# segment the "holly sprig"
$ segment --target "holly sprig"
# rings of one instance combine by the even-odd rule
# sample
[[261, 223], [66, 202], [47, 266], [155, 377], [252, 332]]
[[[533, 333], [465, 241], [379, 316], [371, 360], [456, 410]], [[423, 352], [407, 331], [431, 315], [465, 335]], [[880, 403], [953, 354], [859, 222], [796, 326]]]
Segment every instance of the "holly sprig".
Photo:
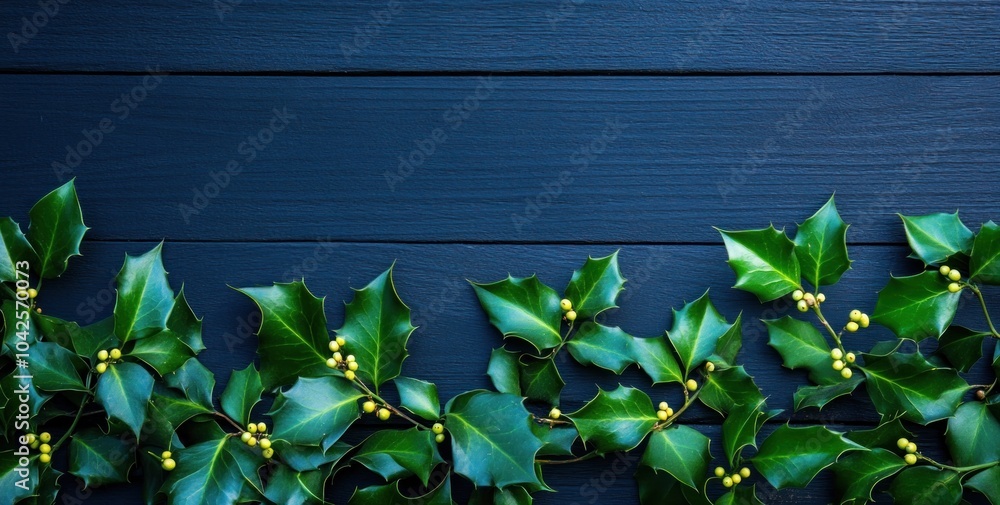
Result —
[[[765, 440], [753, 461], [767, 480], [776, 488], [803, 487], [822, 469], [832, 465], [842, 496], [840, 503], [866, 503], [873, 500], [872, 490], [885, 480], [896, 503], [959, 504], [966, 492], [979, 492], [993, 503], [1000, 503], [1000, 396], [995, 392], [997, 382], [971, 386], [962, 376], [984, 357], [984, 341], [999, 339], [982, 288], [1000, 283], [1000, 229], [992, 222], [984, 223], [977, 234], [968, 229], [956, 214], [939, 213], [921, 216], [901, 216], [912, 256], [925, 266], [918, 274], [891, 278], [879, 294], [872, 316], [857, 309], [851, 310], [838, 330], [821, 310], [827, 296], [820, 290], [837, 282], [852, 265], [847, 253], [847, 224], [839, 217], [833, 197], [818, 211], [799, 225], [794, 238], [770, 225], [766, 230], [721, 231], [737, 281], [734, 287], [756, 294], [762, 303], [788, 296], [800, 312], [813, 314], [813, 323], [788, 316], [763, 322], [768, 329], [769, 343], [782, 357], [785, 367], [807, 371], [811, 385], [803, 385], [795, 392], [795, 410], [822, 408], [839, 397], [852, 394], [862, 382], [883, 423], [875, 430], [846, 433], [837, 443], [853, 442], [861, 449], [845, 455], [828, 444], [805, 444], [791, 436], [792, 427], [778, 430]], [[946, 424], [945, 438], [952, 460], [946, 465], [920, 453], [905, 424]], [[857, 349], [865, 343], [852, 335], [868, 327], [871, 321], [894, 332], [898, 340], [878, 342], [865, 353]], [[962, 304], [971, 298], [982, 308], [984, 329], [972, 329], [952, 324]], [[991, 359], [994, 374], [1000, 373], [1000, 345]], [[926, 341], [937, 341], [934, 352], [925, 351]], [[804, 472], [804, 462], [822, 462]]]

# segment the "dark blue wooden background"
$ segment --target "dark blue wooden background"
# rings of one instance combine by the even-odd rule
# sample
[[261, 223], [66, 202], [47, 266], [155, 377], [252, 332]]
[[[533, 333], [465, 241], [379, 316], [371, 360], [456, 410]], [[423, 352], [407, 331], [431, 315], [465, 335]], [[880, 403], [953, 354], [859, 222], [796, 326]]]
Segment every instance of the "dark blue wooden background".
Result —
[[[619, 248], [628, 290], [610, 320], [637, 335], [656, 335], [671, 325], [670, 310], [711, 288], [713, 299], [730, 319], [745, 311], [744, 362], [774, 406], [787, 410], [772, 423], [825, 423], [848, 429], [874, 425], [878, 418], [862, 394], [819, 411], [791, 412], [791, 394], [805, 375], [782, 369], [757, 318], [784, 314], [788, 306], [760, 306], [752, 296], [729, 289], [733, 281], [715, 225], [728, 228], [795, 226], [834, 193], [849, 230], [855, 268], [827, 293], [831, 312], [871, 308], [889, 273], [913, 272], [896, 212], [914, 214], [959, 209], [971, 225], [1000, 216], [995, 205], [1000, 149], [1000, 3], [954, 1], [730, 1], [676, 2], [579, 0], [384, 2], [245, 0], [50, 1], [49, 13], [35, 0], [4, 0], [0, 12], [8, 45], [0, 48], [1, 214], [23, 222], [32, 202], [67, 178], [75, 176], [90, 233], [64, 279], [46, 284], [45, 310], [86, 323], [111, 314], [114, 277], [126, 252], [140, 253], [162, 239], [173, 286], [183, 285], [196, 312], [205, 316], [206, 362], [223, 386], [230, 372], [254, 360], [256, 314], [251, 302], [229, 288], [305, 276], [313, 291], [327, 295], [331, 328], [340, 324], [343, 300], [395, 260], [399, 295], [412, 306], [417, 324], [403, 373], [438, 383], [443, 398], [489, 383], [484, 375], [490, 350], [502, 341], [488, 325], [466, 281], [535, 274], [559, 288], [588, 255], [605, 255]], [[545, 479], [560, 493], [538, 496], [537, 503], [638, 503], [631, 472], [616, 475], [610, 459], [548, 469]], [[621, 378], [565, 363], [564, 412], [576, 409], [597, 391], [620, 381], [652, 390], [634, 369]], [[763, 491], [770, 503], [824, 503], [833, 499], [832, 479], [824, 473], [808, 490]], [[371, 476], [353, 470], [339, 476], [332, 496], [340, 503]], [[685, 417], [709, 435], [718, 436], [720, 417], [700, 407]], [[93, 501], [137, 502], [137, 486], [95, 491]], [[921, 447], [942, 453], [940, 423], [922, 431]], [[890, 333], [877, 327], [850, 337], [863, 350]], [[653, 396], [679, 402], [678, 390], [652, 389]]]

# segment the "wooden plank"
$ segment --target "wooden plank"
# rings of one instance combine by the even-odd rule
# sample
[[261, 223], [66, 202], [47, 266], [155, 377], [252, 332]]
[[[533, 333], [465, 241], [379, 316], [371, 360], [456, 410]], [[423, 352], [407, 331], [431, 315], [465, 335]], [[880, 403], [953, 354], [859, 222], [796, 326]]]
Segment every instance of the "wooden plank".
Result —
[[[489, 324], [466, 280], [493, 281], [512, 273], [523, 277], [537, 272], [542, 280], [561, 291], [572, 273], [589, 255], [605, 255], [615, 250], [607, 246], [533, 246], [282, 243], [166, 243], [165, 262], [175, 288], [182, 284], [196, 313], [205, 316], [204, 329], [208, 351], [202, 354], [203, 362], [217, 374], [221, 388], [231, 370], [242, 369], [255, 358], [256, 338], [253, 333], [260, 318], [253, 302], [226, 286], [263, 285], [305, 276], [313, 293], [326, 297], [329, 328], [338, 328], [343, 320], [343, 304], [352, 297], [350, 287], [360, 288], [396, 260], [395, 278], [400, 296], [414, 311], [413, 320], [420, 327], [411, 338], [403, 372], [437, 383], [443, 400], [470, 389], [490, 387], [485, 372], [491, 349], [502, 345], [501, 337]], [[723, 246], [625, 246], [620, 255], [623, 273], [630, 280], [617, 309], [605, 321], [638, 336], [658, 336], [670, 327], [670, 307], [678, 308], [710, 288], [713, 301], [730, 320], [744, 311], [744, 346], [740, 360], [769, 398], [769, 406], [787, 411], [778, 421], [790, 419], [794, 389], [808, 382], [803, 373], [783, 369], [778, 354], [768, 347], [766, 330], [757, 319], [799, 314], [787, 303], [760, 305], [753, 296], [728, 288], [733, 282]], [[40, 304], [47, 313], [88, 323], [112, 315], [114, 295], [110, 285], [126, 251], [137, 255], [156, 244], [86, 243], [83, 249], [86, 261], [75, 258], [64, 280], [47, 282]], [[836, 325], [846, 322], [846, 312], [856, 307], [871, 312], [877, 291], [885, 284], [889, 270], [898, 275], [915, 270], [912, 262], [903, 263], [906, 251], [900, 247], [861, 246], [853, 248], [854, 266], [837, 286], [827, 289], [827, 315]], [[658, 401], [682, 404], [681, 390], [677, 385], [649, 388], [649, 378], [633, 368], [622, 377], [576, 364], [569, 356], [560, 356], [560, 369], [567, 384], [561, 407], [567, 412], [577, 409], [596, 394], [598, 386], [610, 390], [620, 382], [643, 388]], [[810, 410], [794, 415], [796, 421], [852, 422], [873, 423], [879, 419], [864, 394], [859, 392], [859, 399], [839, 402], [820, 411]], [[878, 340], [894, 338], [887, 330], [874, 327], [846, 339], [849, 348], [866, 350]], [[691, 408], [688, 422], [717, 423], [721, 417], [704, 407]], [[972, 302], [962, 313], [972, 327], [983, 327], [980, 311]], [[986, 384], [993, 378], [984, 361], [968, 379]], [[549, 406], [537, 406], [540, 413], [547, 412]]]
[[168, 0], [147, 1], [140, 7], [124, 0], [60, 3], [50, 20], [35, 0], [19, 0], [0, 3], [0, 18], [5, 20], [6, 47], [0, 53], [0, 69], [99, 71], [144, 71], [150, 64], [177, 71], [238, 72], [283, 71], [568, 71], [747, 72], [994, 72], [1000, 69], [999, 34], [1000, 6], [994, 2], [945, 1], [925, 2], [884, 0], [874, 2], [717, 0], [694, 2], [544, 0], [475, 2], [444, 0], [413, 5], [402, 1], [347, 2], [266, 0], [262, 1], [222, 0], [180, 6]]
[[[935, 77], [899, 76], [811, 77], [428, 77], [380, 78], [366, 77], [44, 76], [0, 75], [4, 142], [0, 149], [6, 192], [5, 212], [21, 212], [60, 180], [76, 175], [93, 239], [306, 240], [508, 242], [719, 243], [719, 235], [710, 227], [747, 228], [799, 223], [835, 192], [853, 241], [863, 243], [902, 242], [902, 230], [895, 212], [914, 214], [960, 209], [971, 224], [997, 217], [994, 197], [984, 183], [995, 179], [1000, 151], [1000, 76]], [[142, 97], [124, 119], [122, 92]], [[248, 134], [272, 141], [252, 146]], [[401, 168], [400, 157], [422, 163]], [[236, 176], [225, 173], [230, 163], [238, 164]]]

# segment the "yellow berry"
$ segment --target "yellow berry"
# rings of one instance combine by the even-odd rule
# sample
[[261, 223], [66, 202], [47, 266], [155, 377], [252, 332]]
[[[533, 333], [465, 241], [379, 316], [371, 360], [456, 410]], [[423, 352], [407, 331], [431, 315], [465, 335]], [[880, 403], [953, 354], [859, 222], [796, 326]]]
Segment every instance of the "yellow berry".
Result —
[[808, 304], [803, 300], [799, 300], [797, 303], [797, 308], [800, 312], [804, 312], [808, 311]]
[[176, 468], [176, 461], [171, 458], [167, 458], [162, 461], [161, 465], [164, 470], [169, 472]]
[[444, 430], [444, 426], [440, 423], [434, 423], [431, 429], [434, 434], [442, 434]]
[[266, 459], [270, 459], [273, 457], [274, 453], [274, 449], [273, 448], [270, 448], [262, 450], [262, 456]]
[[338, 363], [335, 359], [331, 358], [330, 358], [326, 360], [326, 365], [330, 368], [337, 368], [338, 364]]
[[36, 298], [38, 293], [36, 289], [32, 288], [27, 289], [27, 294], [30, 299], [32, 299]]
[[51, 452], [51, 447], [48, 443], [45, 443], [41, 444], [38, 450], [43, 454], [47, 454]]
[[572, 302], [568, 299], [562, 299], [560, 302], [560, 306], [563, 311], [568, 311], [572, 309]]
[[339, 362], [343, 361], [343, 357], [341, 353], [340, 352], [336, 352], [333, 354], [333, 358], [336, 362], [340, 363]]
[[666, 411], [665, 411], [668, 417], [672, 417], [674, 414], [674, 410], [671, 408], [667, 408]]
[[948, 291], [952, 293], [956, 293], [961, 290], [961, 286], [956, 282], [951, 282], [947, 287]]
[[725, 471], [723, 467], [716, 467], [714, 471], [715, 475], [715, 476], [720, 478], [724, 476], [725, 475]]
[[362, 407], [364, 412], [367, 413], [371, 413], [375, 411], [376, 407], [376, 405], [374, 401], [369, 400], [364, 402]]
[[853, 373], [851, 369], [849, 368], [843, 368], [845, 369], [841, 370], [841, 374], [844, 379], [849, 379], [852, 377]]
[[163, 451], [161, 454], [161, 459], [167, 459], [172, 457], [172, 455], [171, 451]]
[[728, 488], [732, 487], [734, 483], [732, 479], [732, 478], [727, 476], [723, 478], [722, 482], [724, 487]]
[[835, 360], [839, 360], [843, 358], [843, 353], [840, 348], [836, 348], [832, 350], [831, 350], [830, 354], [831, 358]]
[[377, 415], [380, 420], [385, 421], [389, 419], [391, 414], [389, 410], [385, 408], [382, 408], [378, 410], [378, 414]]
[[940, 274], [944, 276], [946, 276], [950, 273], [951, 269], [950, 267], [946, 265], [942, 265], [939, 269]]
[[905, 451], [908, 453], [913, 454], [917, 452], [917, 447], [915, 443], [911, 442], [905, 447]]
[[44, 464], [48, 464], [51, 460], [51, 456], [48, 454], [41, 454], [39, 457], [39, 461]]
[[39, 440], [43, 443], [48, 443], [50, 442], [52, 438], [50, 433], [48, 432], [42, 432], [38, 437]]
[[710, 373], [715, 371], [716, 368], [713, 362], [707, 362], [705, 366], [706, 370], [706, 371]]
[[255, 438], [251, 438], [245, 443], [251, 447], [253, 447], [257, 445], [257, 439]]
[[265, 438], [264, 438], [260, 440], [259, 444], [261, 448], [266, 450], [267, 449], [271, 447], [271, 443], [269, 439]]
[[257, 431], [257, 425], [254, 423], [252, 423], [247, 426], [247, 431], [252, 434], [256, 433]]
[[102, 374], [106, 372], [108, 367], [107, 363], [101, 362], [103, 363], [98, 363], [95, 368], [95, 369], [98, 374]]
[[849, 363], [855, 363], [856, 359], [856, 355], [853, 353], [849, 352], [845, 357], [846, 361]]
[[698, 386], [696, 381], [692, 379], [689, 379], [686, 383], [685, 385], [688, 390], [692, 392], [696, 391]]
[[42, 312], [42, 308], [38, 307], [36, 309], [36, 313], [41, 314]]
[[750, 468], [744, 467], [740, 469], [739, 474], [740, 474], [742, 478], [749, 478], [751, 474]]
[[357, 371], [359, 367], [358, 363], [353, 361], [348, 363], [348, 370], [353, 371]]
[[571, 311], [566, 312], [565, 316], [567, 320], [572, 322], [573, 320], [574, 322], [577, 317], [577, 313], [573, 310], [569, 310]]
[[852, 322], [848, 322], [845, 328], [848, 332], [855, 332], [859, 329], [859, 325], [857, 322], [851, 321]]
[[665, 401], [661, 401], [658, 406], [658, 409], [661, 410], [666, 410], [668, 407], [669, 409], [669, 404]]
[[799, 301], [803, 299], [804, 293], [802, 290], [797, 289], [793, 291], [791, 296], [794, 301]]
[[116, 360], [121, 358], [122, 354], [122, 353], [119, 349], [115, 348], [110, 351], [109, 355], [111, 359], [115, 359]]
[[336, 352], [340, 350], [340, 345], [334, 340], [333, 340], [329, 342], [329, 348], [330, 352]]
[[661, 410], [657, 411], [657, 418], [661, 421], [665, 421], [667, 420], [669, 416], [665, 410]]
[[910, 442], [905, 438], [901, 438], [897, 440], [897, 447], [901, 450], [905, 449], [908, 445]]
[[254, 437], [253, 436], [250, 432], [246, 431], [241, 434], [241, 441], [245, 443], [249, 442], [249, 440]]
[[555, 420], [559, 419], [561, 415], [561, 413], [560, 409], [554, 407], [550, 410], [549, 414], [549, 418]]
[[862, 315], [861, 311], [857, 309], [855, 309], [850, 311], [849, 316], [850, 321], [855, 322], [859, 321], [861, 319], [861, 315]]
[[859, 322], [860, 327], [862, 328], [866, 328], [868, 327], [870, 323], [870, 319], [868, 315], [863, 313]]
[[444, 442], [446, 437], [445, 436], [442, 432], [441, 434], [439, 434], [435, 435], [435, 442], [440, 444]]
[[832, 368], [837, 371], [839, 371], [843, 370], [845, 366], [844, 362], [840, 360], [837, 360], [832, 363]]
[[351, 370], [348, 370], [344, 372], [344, 376], [347, 380], [351, 381], [355, 380], [356, 376], [355, 372]]
[[356, 362], [356, 357], [353, 355], [349, 355], [346, 357], [346, 361], [350, 363], [351, 362]]
[[818, 293], [816, 296], [816, 300], [818, 303], [822, 303], [825, 302], [826, 298], [825, 294], [821, 293]]
[[343, 337], [338, 336], [335, 340], [340, 346], [345, 346], [346, 344], [346, 339]]
[[731, 476], [732, 481], [734, 484], [738, 484], [742, 481], [742, 477], [737, 473]]
[[30, 434], [26, 434], [24, 438], [26, 442], [25, 443], [29, 445], [34, 443], [37, 439], [36, 435], [29, 433]]
[[906, 454], [904, 457], [904, 461], [905, 461], [907, 465], [914, 465], [917, 461], [917, 457], [913, 454]]
[[105, 361], [109, 358], [109, 354], [107, 350], [100, 350], [97, 357], [101, 361]]
[[40, 444], [40, 441], [36, 440], [34, 440], [30, 445], [31, 448], [33, 449], [37, 449]]
[[947, 278], [953, 281], [958, 281], [961, 279], [961, 275], [959, 271], [954, 269], [950, 271]]
[[815, 296], [811, 293], [805, 293], [802, 300], [806, 302], [808, 306], [812, 306], [815, 304], [816, 300]]

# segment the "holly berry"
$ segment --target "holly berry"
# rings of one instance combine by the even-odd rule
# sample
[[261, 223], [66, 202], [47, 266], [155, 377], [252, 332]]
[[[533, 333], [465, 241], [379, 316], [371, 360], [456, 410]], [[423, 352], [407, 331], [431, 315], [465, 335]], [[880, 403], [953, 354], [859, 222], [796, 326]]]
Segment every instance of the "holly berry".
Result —
[[822, 303], [825, 302], [826, 298], [825, 294], [821, 293], [818, 293], [816, 296], [816, 300], [818, 303]]
[[844, 379], [849, 379], [852, 377], [853, 373], [851, 369], [849, 368], [843, 368], [845, 369], [841, 370], [841, 374]]
[[563, 311], [567, 311], [572, 310], [572, 302], [568, 299], [562, 299], [560, 302], [560, 306]]
[[27, 291], [27, 294], [30, 299], [32, 299], [36, 298], [38, 294], [37, 290], [33, 288], [29, 288]]
[[549, 418], [555, 420], [559, 419], [561, 415], [561, 412], [559, 408], [553, 407], [550, 411], [548, 415]]
[[986, 392], [980, 389], [976, 391], [975, 396], [977, 400], [981, 401], [985, 400], [986, 396]]
[[897, 447], [901, 450], [905, 449], [908, 445], [910, 442], [905, 438], [899, 438], [897, 441]]
[[723, 478], [722, 482], [724, 487], [728, 488], [732, 487], [734, 483], [732, 479], [732, 478], [727, 476]]
[[946, 265], [942, 265], [939, 269], [940, 274], [944, 276], [948, 276], [951, 271], [950, 267]]
[[254, 423], [252, 423], [247, 426], [247, 431], [252, 434], [256, 433], [257, 431], [257, 425]]
[[326, 366], [330, 368], [336, 368], [338, 367], [338, 363], [334, 358], [330, 358], [326, 360]]
[[720, 478], [724, 476], [725, 475], [725, 471], [723, 467], [716, 467], [714, 471], [715, 476]]
[[253, 447], [255, 447], [257, 444], [257, 439], [252, 437], [246, 442], [248, 446]]
[[850, 321], [855, 322], [860, 321], [862, 314], [860, 310], [856, 309], [853, 309], [855, 310], [850, 311], [849, 316]]
[[799, 300], [796, 305], [797, 309], [801, 312], [807, 312], [808, 310], [808, 304], [803, 300]]
[[797, 289], [793, 291], [791, 296], [794, 301], [798, 301], [802, 300], [804, 296], [804, 292], [801, 289]]
[[440, 444], [444, 442], [446, 437], [445, 436], [442, 432], [441, 434], [439, 434], [435, 435], [435, 442]]
[[107, 363], [98, 363], [95, 368], [95, 369], [98, 374], [102, 374], [106, 372], [108, 367]]
[[950, 280], [954, 281], [958, 281], [961, 279], [961, 275], [959, 271], [952, 269], [947, 276]]
[[334, 352], [333, 357], [334, 360], [339, 363], [339, 362], [343, 361], [343, 357], [341, 353], [339, 352]]
[[343, 337], [338, 336], [335, 340], [338, 344], [339, 345], [342, 347], [346, 345], [346, 339]]
[[334, 340], [333, 340], [329, 342], [329, 348], [330, 352], [336, 352], [340, 350], [340, 345]]
[[30, 445], [35, 443], [37, 439], [36, 435], [30, 433], [25, 435], [24, 439], [26, 440], [26, 444]]
[[744, 478], [749, 478], [751, 474], [750, 468], [744, 467], [739, 470], [739, 474]]
[[860, 327], [862, 328], [866, 328], [868, 327], [870, 323], [870, 319], [868, 315], [864, 313], [863, 313], [859, 322]]
[[815, 296], [811, 293], [805, 293], [802, 300], [806, 302], [808, 306], [812, 306], [815, 305], [816, 300]]
[[42, 432], [38, 437], [39, 440], [43, 443], [48, 443], [52, 440], [51, 434], [47, 432]]
[[904, 457], [904, 461], [905, 461], [907, 465], [914, 465], [917, 461], [917, 457], [913, 454], [906, 454]]
[[353, 361], [348, 363], [348, 370], [351, 371], [357, 371], [359, 367], [358, 363]]
[[657, 413], [657, 418], [661, 421], [666, 421], [669, 417], [666, 411], [664, 410], [659, 410]]
[[241, 441], [245, 443], [248, 443], [253, 436], [251, 433], [247, 431], [248, 432], [243, 432], [241, 436]]
[[571, 322], [574, 321], [577, 317], [577, 313], [573, 310], [569, 310], [571, 311], [566, 312], [565, 316], [567, 320]]
[[846, 354], [845, 359], [848, 363], [855, 363], [856, 359], [856, 355], [854, 353], [850, 352]]
[[267, 432], [267, 427], [265, 423], [264, 422], [260, 422], [258, 423], [257, 424], [257, 428], [258, 432], [263, 433]]
[[111, 359], [115, 359], [116, 360], [121, 358], [122, 354], [121, 350], [116, 348], [110, 351], [109, 355]]
[[669, 404], [665, 401], [661, 401], [658, 406], [659, 411], [660, 410], [664, 410], [665, 411], [668, 407], [669, 409]]
[[176, 461], [171, 458], [167, 458], [162, 461], [161, 466], [165, 471], [173, 471], [176, 467]]
[[51, 451], [51, 447], [48, 443], [45, 443], [41, 444], [38, 450], [43, 454], [49, 454]]
[[344, 376], [347, 380], [351, 381], [355, 381], [356, 376], [355, 372], [352, 370], [348, 370], [344, 372]]
[[832, 363], [832, 368], [837, 371], [841, 371], [845, 368], [845, 364], [842, 360], [837, 360]]
[[270, 448], [262, 450], [262, 456], [266, 459], [270, 459], [273, 457], [274, 453], [274, 449], [273, 448]]
[[385, 421], [389, 419], [391, 414], [389, 410], [385, 408], [381, 408], [380, 410], [379, 408], [377, 415], [380, 420]]
[[713, 362], [707, 362], [705, 366], [706, 371], [710, 373], [715, 371], [716, 368]]
[[856, 322], [852, 321], [846, 324], [845, 329], [849, 332], [853, 332], [851, 333], [858, 331], [860, 325]]
[[364, 412], [367, 413], [371, 413], [375, 411], [376, 409], [376, 405], [374, 401], [369, 400], [364, 402], [362, 407]]
[[839, 360], [843, 358], [843, 353], [840, 348], [836, 348], [832, 350], [831, 349], [830, 355], [833, 360]]
[[905, 451], [910, 454], [913, 454], [917, 452], [917, 447], [915, 443], [911, 442], [905, 447]]
[[269, 439], [265, 438], [264, 438], [260, 440], [259, 444], [261, 448], [265, 450], [270, 448], [271, 447], [271, 443]]
[[356, 362], [356, 357], [353, 355], [349, 355], [345, 358], [348, 363], [352, 362]]
[[956, 293], [961, 290], [961, 286], [956, 282], [951, 282], [947, 287], [948, 291], [951, 293]]
[[161, 459], [168, 459], [172, 457], [172, 455], [171, 451], [163, 451], [161, 454]]
[[39, 457], [39, 461], [44, 464], [48, 464], [51, 460], [51, 456], [48, 454], [41, 454]]
[[42, 308], [38, 307], [36, 309], [36, 313], [41, 314], [42, 312]]
[[105, 361], [109, 358], [109, 354], [107, 350], [100, 350], [97, 356], [100, 361]]
[[698, 385], [696, 381], [692, 379], [689, 379], [685, 384], [686, 388], [690, 391], [693, 392], [697, 390]]
[[737, 473], [731, 476], [732, 481], [734, 484], [738, 484], [742, 481], [742, 477]]
[[668, 417], [672, 417], [674, 414], [674, 410], [671, 408], [667, 408], [666, 411], [665, 411]]
[[431, 431], [435, 434], [442, 434], [444, 431], [444, 426], [440, 423], [434, 423], [432, 426]]

